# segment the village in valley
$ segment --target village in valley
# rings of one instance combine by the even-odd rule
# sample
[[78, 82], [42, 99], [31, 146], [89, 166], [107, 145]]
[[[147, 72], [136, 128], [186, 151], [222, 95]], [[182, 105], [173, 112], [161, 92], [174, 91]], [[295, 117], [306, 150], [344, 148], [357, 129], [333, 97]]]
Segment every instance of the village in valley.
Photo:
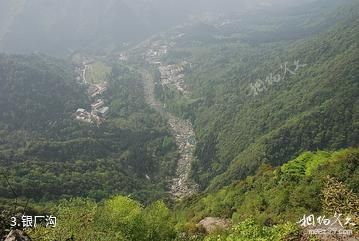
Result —
[[87, 92], [88, 96], [91, 101], [91, 109], [87, 110], [81, 107], [76, 110], [75, 117], [76, 120], [87, 123], [94, 124], [99, 127], [100, 125], [104, 123], [110, 112], [110, 107], [106, 106], [105, 97], [106, 92], [108, 89], [108, 81], [104, 80], [98, 80], [96, 84], [91, 81], [87, 80], [86, 75], [87, 77], [87, 71], [91, 70], [93, 61], [83, 60], [81, 64], [77, 64], [76, 72], [78, 76], [77, 79], [79, 81], [87, 87]]
[[185, 96], [189, 94], [189, 92], [186, 86], [184, 79], [185, 75], [185, 71], [188, 66], [191, 67], [190, 63], [184, 60], [177, 63], [171, 64], [166, 64], [161, 61], [161, 57], [168, 54], [169, 50], [176, 45], [175, 39], [183, 37], [184, 34], [179, 34], [171, 38], [171, 41], [168, 42], [164, 41], [165, 42], [158, 41], [152, 42], [147, 51], [143, 57], [149, 63], [157, 66], [160, 73], [161, 79], [160, 77], [160, 82], [163, 87], [167, 87], [172, 88], [176, 90]]
[[[166, 40], [164, 39], [151, 40], [143, 42], [133, 49], [114, 54], [114, 58], [122, 64], [131, 65], [134, 56], [139, 57], [140, 61], [144, 61], [148, 64], [157, 69], [160, 78], [155, 80], [146, 68], [139, 68], [143, 78], [145, 99], [147, 104], [153, 108], [166, 119], [169, 127], [174, 137], [179, 150], [180, 155], [177, 161], [176, 176], [169, 181], [169, 192], [175, 197], [179, 199], [192, 195], [198, 191], [198, 185], [190, 180], [190, 176], [191, 164], [194, 159], [193, 153], [196, 142], [196, 138], [193, 127], [190, 121], [182, 119], [169, 112], [165, 104], [156, 99], [154, 89], [156, 84], [176, 91], [185, 98], [190, 98], [191, 93], [185, 82], [185, 72], [192, 68], [192, 64], [183, 58], [172, 62], [166, 62], [164, 59], [176, 44], [176, 39], [181, 38], [185, 35], [180, 33]], [[78, 108], [75, 114], [75, 119], [79, 121], [99, 126], [105, 122], [110, 113], [110, 107], [106, 106], [106, 92], [109, 88], [106, 74], [95, 74], [96, 78], [92, 75], [102, 71], [95, 68], [102, 64], [94, 60], [80, 56], [76, 59], [78, 81], [85, 85], [88, 92], [88, 96], [91, 100], [91, 106], [90, 110], [82, 107]], [[145, 178], [149, 179], [148, 174]]]
[[[176, 176], [172, 178], [169, 184], [170, 193], [178, 199], [193, 195], [198, 189], [198, 185], [190, 180], [190, 176], [191, 164], [194, 159], [193, 154], [196, 142], [196, 137], [191, 121], [177, 117], [168, 110], [165, 104], [156, 99], [154, 91], [155, 85], [158, 84], [178, 92], [185, 98], [189, 98], [190, 92], [185, 82], [185, 74], [187, 69], [192, 67], [191, 63], [183, 59], [175, 60], [172, 62], [166, 62], [164, 59], [176, 44], [175, 40], [185, 35], [180, 33], [170, 38], [147, 41], [139, 48], [144, 51], [140, 51], [140, 57], [153, 67], [157, 69], [159, 74], [160, 79], [155, 79], [151, 75], [148, 70], [142, 69], [144, 81], [145, 99], [148, 105], [152, 107], [165, 118], [175, 139], [180, 155], [177, 161]], [[122, 62], [126, 61], [129, 53], [121, 53], [118, 60]]]
[[173, 86], [176, 90], [185, 95], [188, 94], [184, 80], [184, 72], [185, 68], [188, 64], [188, 62], [184, 61], [180, 62], [182, 63], [171, 65], [162, 65], [159, 67], [159, 71], [161, 75], [161, 82], [162, 86]]

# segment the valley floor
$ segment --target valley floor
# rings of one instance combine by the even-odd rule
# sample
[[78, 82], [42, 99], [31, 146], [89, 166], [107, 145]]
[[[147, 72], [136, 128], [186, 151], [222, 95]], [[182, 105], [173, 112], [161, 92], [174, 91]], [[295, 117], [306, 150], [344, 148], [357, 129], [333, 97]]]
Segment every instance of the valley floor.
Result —
[[164, 104], [156, 100], [154, 93], [155, 83], [153, 77], [146, 70], [142, 70], [141, 73], [144, 79], [144, 83], [145, 99], [148, 105], [150, 106], [163, 116], [167, 121], [175, 138], [179, 150], [180, 156], [177, 162], [176, 177], [173, 178], [170, 188], [170, 191], [173, 196], [178, 199], [181, 199], [187, 196], [190, 196], [196, 192], [197, 188], [195, 184], [190, 181], [189, 177], [191, 169], [191, 164], [194, 158], [193, 154], [195, 138], [195, 134], [192, 125], [189, 121], [181, 119], [166, 111]]

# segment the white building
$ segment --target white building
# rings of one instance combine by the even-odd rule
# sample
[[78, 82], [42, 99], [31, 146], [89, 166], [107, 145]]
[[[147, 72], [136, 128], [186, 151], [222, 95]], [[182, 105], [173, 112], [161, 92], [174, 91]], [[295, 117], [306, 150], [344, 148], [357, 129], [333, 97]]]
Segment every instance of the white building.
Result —
[[97, 111], [100, 116], [104, 118], [107, 117], [110, 112], [110, 108], [108, 107], [105, 107], [101, 108], [101, 109]]
[[101, 99], [97, 100], [96, 102], [91, 105], [92, 109], [98, 109], [103, 107], [105, 103], [103, 103], [105, 102]]

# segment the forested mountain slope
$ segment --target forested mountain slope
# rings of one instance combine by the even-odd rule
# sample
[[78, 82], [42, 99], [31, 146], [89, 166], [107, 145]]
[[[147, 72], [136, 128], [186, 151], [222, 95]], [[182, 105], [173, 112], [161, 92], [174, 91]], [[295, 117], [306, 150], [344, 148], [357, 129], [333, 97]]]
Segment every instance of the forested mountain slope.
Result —
[[[64, 53], [69, 48], [90, 48], [91, 62], [79, 60], [76, 67], [64, 61], [40, 55], [22, 56], [0, 55], [0, 240], [9, 233], [11, 216], [17, 216], [20, 221], [22, 213], [33, 215], [54, 214], [58, 219], [56, 228], [37, 227], [25, 230], [33, 239], [46, 241], [61, 240], [195, 241], [244, 240], [313, 240], [297, 222], [305, 215], [311, 214], [325, 218], [340, 214], [359, 225], [358, 179], [359, 149], [359, 3], [355, 0], [268, 0], [248, 1], [224, 0], [221, 10], [232, 13], [230, 6], [243, 6], [243, 12], [222, 16], [200, 14], [187, 23], [128, 47], [103, 56], [115, 41], [128, 41], [121, 38], [141, 38], [152, 31], [156, 32], [168, 23], [147, 30], [145, 20], [150, 18], [153, 23], [162, 22], [162, 17], [175, 13], [174, 22], [180, 21], [207, 2], [206, 10], [216, 9], [220, 0], [198, 1], [190, 5], [189, 1], [139, 0], [73, 1], [15, 0], [11, 3], [0, 1], [0, 48], [15, 51], [49, 50]], [[75, 120], [77, 108], [89, 109], [94, 100], [89, 97], [87, 84], [77, 82], [92, 69], [90, 81], [108, 82], [108, 90], [101, 95], [102, 102], [112, 110], [103, 123], [96, 125]], [[181, 190], [190, 194], [177, 201], [170, 194], [171, 179], [180, 185], [188, 181], [196, 188]], [[226, 224], [210, 231], [202, 223], [207, 219]], [[358, 226], [347, 224], [342, 228], [351, 228], [358, 237]], [[164, 3], [170, 11], [156, 15]], [[94, 54], [93, 46], [101, 46], [101, 56]], [[183, 163], [176, 174], [177, 159]], [[26, 42], [30, 30], [37, 32]], [[131, 29], [123, 19], [134, 22]], [[190, 10], [182, 12], [184, 6], [193, 6]], [[37, 16], [36, 8], [40, 6], [43, 11]], [[85, 74], [76, 79], [83, 67]], [[79, 58], [87, 51], [78, 51]], [[33, 28], [22, 24], [28, 21]], [[67, 36], [62, 42], [59, 35]], [[52, 34], [55, 28], [60, 35]]]
[[87, 88], [75, 80], [75, 67], [62, 61], [42, 56], [0, 56], [0, 170], [1, 175], [0, 196], [13, 202], [15, 195], [11, 190], [10, 184], [18, 197], [39, 201], [56, 200], [62, 197], [83, 196], [100, 199], [116, 193], [131, 194], [146, 203], [157, 196], [166, 197], [167, 181], [175, 168], [176, 146], [163, 119], [145, 105], [141, 83], [138, 74], [120, 65], [114, 65], [108, 80], [110, 89], [104, 98], [107, 105], [111, 107], [111, 113], [106, 122], [99, 126], [75, 121], [75, 113], [78, 108], [89, 108], [91, 102], [87, 94]]
[[[330, 150], [357, 145], [359, 136], [358, 115], [358, 80], [359, 52], [357, 40], [359, 36], [358, 3], [344, 7], [326, 15], [328, 19], [335, 16], [340, 20], [325, 27], [320, 33], [300, 35], [297, 40], [283, 41], [272, 40], [256, 43], [245, 37], [219, 42], [195, 39], [189, 45], [181, 44], [166, 61], [176, 61], [179, 56], [185, 56], [186, 60], [192, 63], [192, 67], [186, 70], [185, 77], [186, 84], [191, 92], [190, 96], [184, 96], [171, 90], [165, 90], [158, 95], [172, 110], [193, 120], [198, 140], [196, 154], [199, 160], [193, 164], [193, 178], [203, 187], [217, 188], [229, 184], [234, 180], [241, 179], [253, 172], [264, 162], [275, 166], [284, 163], [305, 150], [326, 149]], [[287, 37], [293, 33], [291, 29], [287, 29]], [[284, 20], [288, 16], [277, 16]], [[197, 44], [193, 47], [196, 40]]]
[[[175, 216], [182, 228], [188, 228], [198, 235], [202, 231], [193, 226], [205, 217], [220, 217], [231, 221], [233, 225], [232, 229], [208, 235], [204, 240], [285, 240], [310, 240], [308, 233], [302, 230], [295, 224], [306, 214], [310, 213], [319, 216], [326, 214], [326, 217], [332, 217], [336, 211], [344, 216], [350, 217], [355, 224], [359, 221], [358, 180], [359, 153], [357, 147], [333, 152], [320, 151], [303, 153], [287, 163], [275, 169], [268, 165], [264, 164], [257, 170], [256, 174], [217, 191], [204, 194], [194, 199], [185, 201], [175, 208]], [[345, 228], [357, 230], [354, 226], [346, 225]], [[325, 239], [317, 239], [313, 240], [327, 240]]]
[[53, 122], [58, 121], [70, 116], [78, 106], [89, 106], [90, 103], [86, 94], [86, 89], [75, 82], [75, 73], [73, 67], [65, 62], [57, 60], [44, 56], [12, 56], [2, 55], [0, 59], [0, 103], [1, 107], [0, 122], [10, 128], [25, 129], [45, 129], [50, 126]]
[[[58, 227], [47, 229], [43, 227], [29, 230], [30, 237], [40, 241], [73, 239], [77, 240], [112, 240], [145, 241], [168, 241], [173, 240], [218, 241], [241, 240], [245, 241], [262, 240], [319, 240], [310, 236], [295, 223], [305, 214], [312, 213], [316, 216], [327, 214], [325, 217], [332, 217], [335, 209], [345, 217], [351, 217], [351, 221], [357, 223], [359, 219], [357, 211], [359, 207], [358, 196], [358, 168], [359, 154], [358, 149], [351, 148], [333, 152], [306, 152], [276, 169], [264, 164], [255, 175], [215, 192], [204, 194], [194, 199], [185, 201], [177, 205], [173, 211], [169, 210], [163, 202], [159, 201], [144, 207], [139, 202], [123, 196], [114, 196], [99, 203], [83, 198], [75, 198], [67, 200], [62, 200], [58, 206], [49, 208], [50, 212], [56, 212], [58, 219]], [[226, 230], [220, 228], [211, 234], [207, 234], [204, 229], [197, 225], [198, 221], [207, 216], [226, 218], [233, 227]], [[357, 231], [357, 227], [345, 225], [346, 227]]]

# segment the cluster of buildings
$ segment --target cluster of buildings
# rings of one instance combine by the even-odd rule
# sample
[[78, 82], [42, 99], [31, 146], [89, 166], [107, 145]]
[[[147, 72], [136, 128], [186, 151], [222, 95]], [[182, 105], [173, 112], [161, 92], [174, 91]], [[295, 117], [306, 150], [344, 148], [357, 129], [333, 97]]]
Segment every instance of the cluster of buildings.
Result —
[[156, 48], [149, 49], [146, 54], [147, 58], [150, 58], [159, 57], [168, 53], [168, 47], [167, 45], [163, 45], [161, 46], [160, 46]]
[[108, 88], [108, 82], [104, 81], [100, 83], [102, 84], [90, 84], [88, 88], [88, 94], [91, 99], [96, 101], [96, 100], [106, 92]]
[[104, 124], [105, 119], [109, 113], [109, 107], [104, 107], [100, 110], [93, 110], [92, 108], [91, 112], [89, 112], [86, 110], [82, 108], [77, 109], [76, 114], [76, 120], [77, 120], [88, 123], [95, 124], [98, 126], [100, 126], [103, 122]]
[[180, 92], [185, 94], [187, 92], [186, 89], [184, 81], [184, 73], [185, 67], [188, 63], [184, 61], [179, 64], [162, 66], [159, 67], [159, 71], [161, 75], [161, 84], [164, 86], [173, 86]]
[[100, 98], [103, 93], [107, 90], [107, 84], [105, 81], [103, 84], [97, 85], [90, 85], [88, 89], [88, 93], [91, 98], [92, 100], [93, 98], [93, 102], [91, 105], [91, 111], [88, 111], [82, 108], [77, 109], [76, 114], [76, 120], [77, 120], [89, 123], [93, 123], [97, 125], [97, 126], [101, 125], [109, 114], [110, 112], [110, 107], [106, 106], [104, 100]]
[[170, 48], [174, 47], [176, 43], [172, 41], [173, 42], [166, 42], [159, 40], [156, 41], [152, 42], [151, 42], [149, 47], [148, 45], [148, 49], [143, 56], [148, 62], [153, 63], [157, 61], [160, 61], [160, 58], [169, 53]]
[[91, 107], [91, 111], [88, 111], [82, 108], [77, 109], [76, 114], [76, 119], [83, 122], [96, 124], [98, 126], [102, 124], [106, 119], [110, 112], [110, 108], [109, 107], [105, 105], [105, 101], [101, 98], [108, 88], [108, 83], [105, 81], [100, 84], [90, 84], [88, 88], [88, 94], [92, 101]]
[[86, 75], [87, 71], [91, 70], [91, 66], [95, 61], [92, 59], [77, 53], [72, 56], [72, 61], [75, 66], [75, 73], [77, 76], [77, 80], [81, 83], [87, 87], [88, 95], [92, 103], [91, 106], [91, 110], [87, 110], [83, 108], [77, 108], [75, 115], [75, 119], [79, 121], [93, 124], [100, 125], [105, 121], [108, 116], [110, 112], [110, 108], [106, 106], [103, 97], [105, 93], [108, 89], [108, 81], [101, 81], [100, 80], [101, 84], [90, 84], [86, 79]]
[[128, 59], [129, 58], [127, 53], [126, 52], [122, 52], [122, 54], [121, 52], [118, 58], [118, 60], [122, 62], [126, 62]]
[[[152, 42], [144, 57], [149, 63], [154, 64], [158, 66], [161, 77], [161, 82], [162, 86], [174, 87], [175, 89], [184, 94], [188, 93], [185, 86], [184, 77], [185, 67], [190, 63], [183, 61], [177, 64], [168, 65], [164, 65], [161, 61], [161, 57], [169, 53], [170, 48], [174, 46], [177, 43], [173, 42], [167, 42], [165, 43], [159, 40], [158, 41]], [[175, 38], [181, 38], [185, 34], [180, 34]]]
[[82, 108], [78, 108], [80, 109], [77, 109], [76, 114], [76, 120], [83, 121], [83, 122], [92, 123], [91, 113]]
[[110, 108], [107, 106], [105, 106], [105, 102], [101, 99], [98, 99], [97, 101], [92, 104], [91, 105], [91, 113], [93, 116], [97, 116], [97, 117], [105, 119], [109, 114], [110, 112]]

